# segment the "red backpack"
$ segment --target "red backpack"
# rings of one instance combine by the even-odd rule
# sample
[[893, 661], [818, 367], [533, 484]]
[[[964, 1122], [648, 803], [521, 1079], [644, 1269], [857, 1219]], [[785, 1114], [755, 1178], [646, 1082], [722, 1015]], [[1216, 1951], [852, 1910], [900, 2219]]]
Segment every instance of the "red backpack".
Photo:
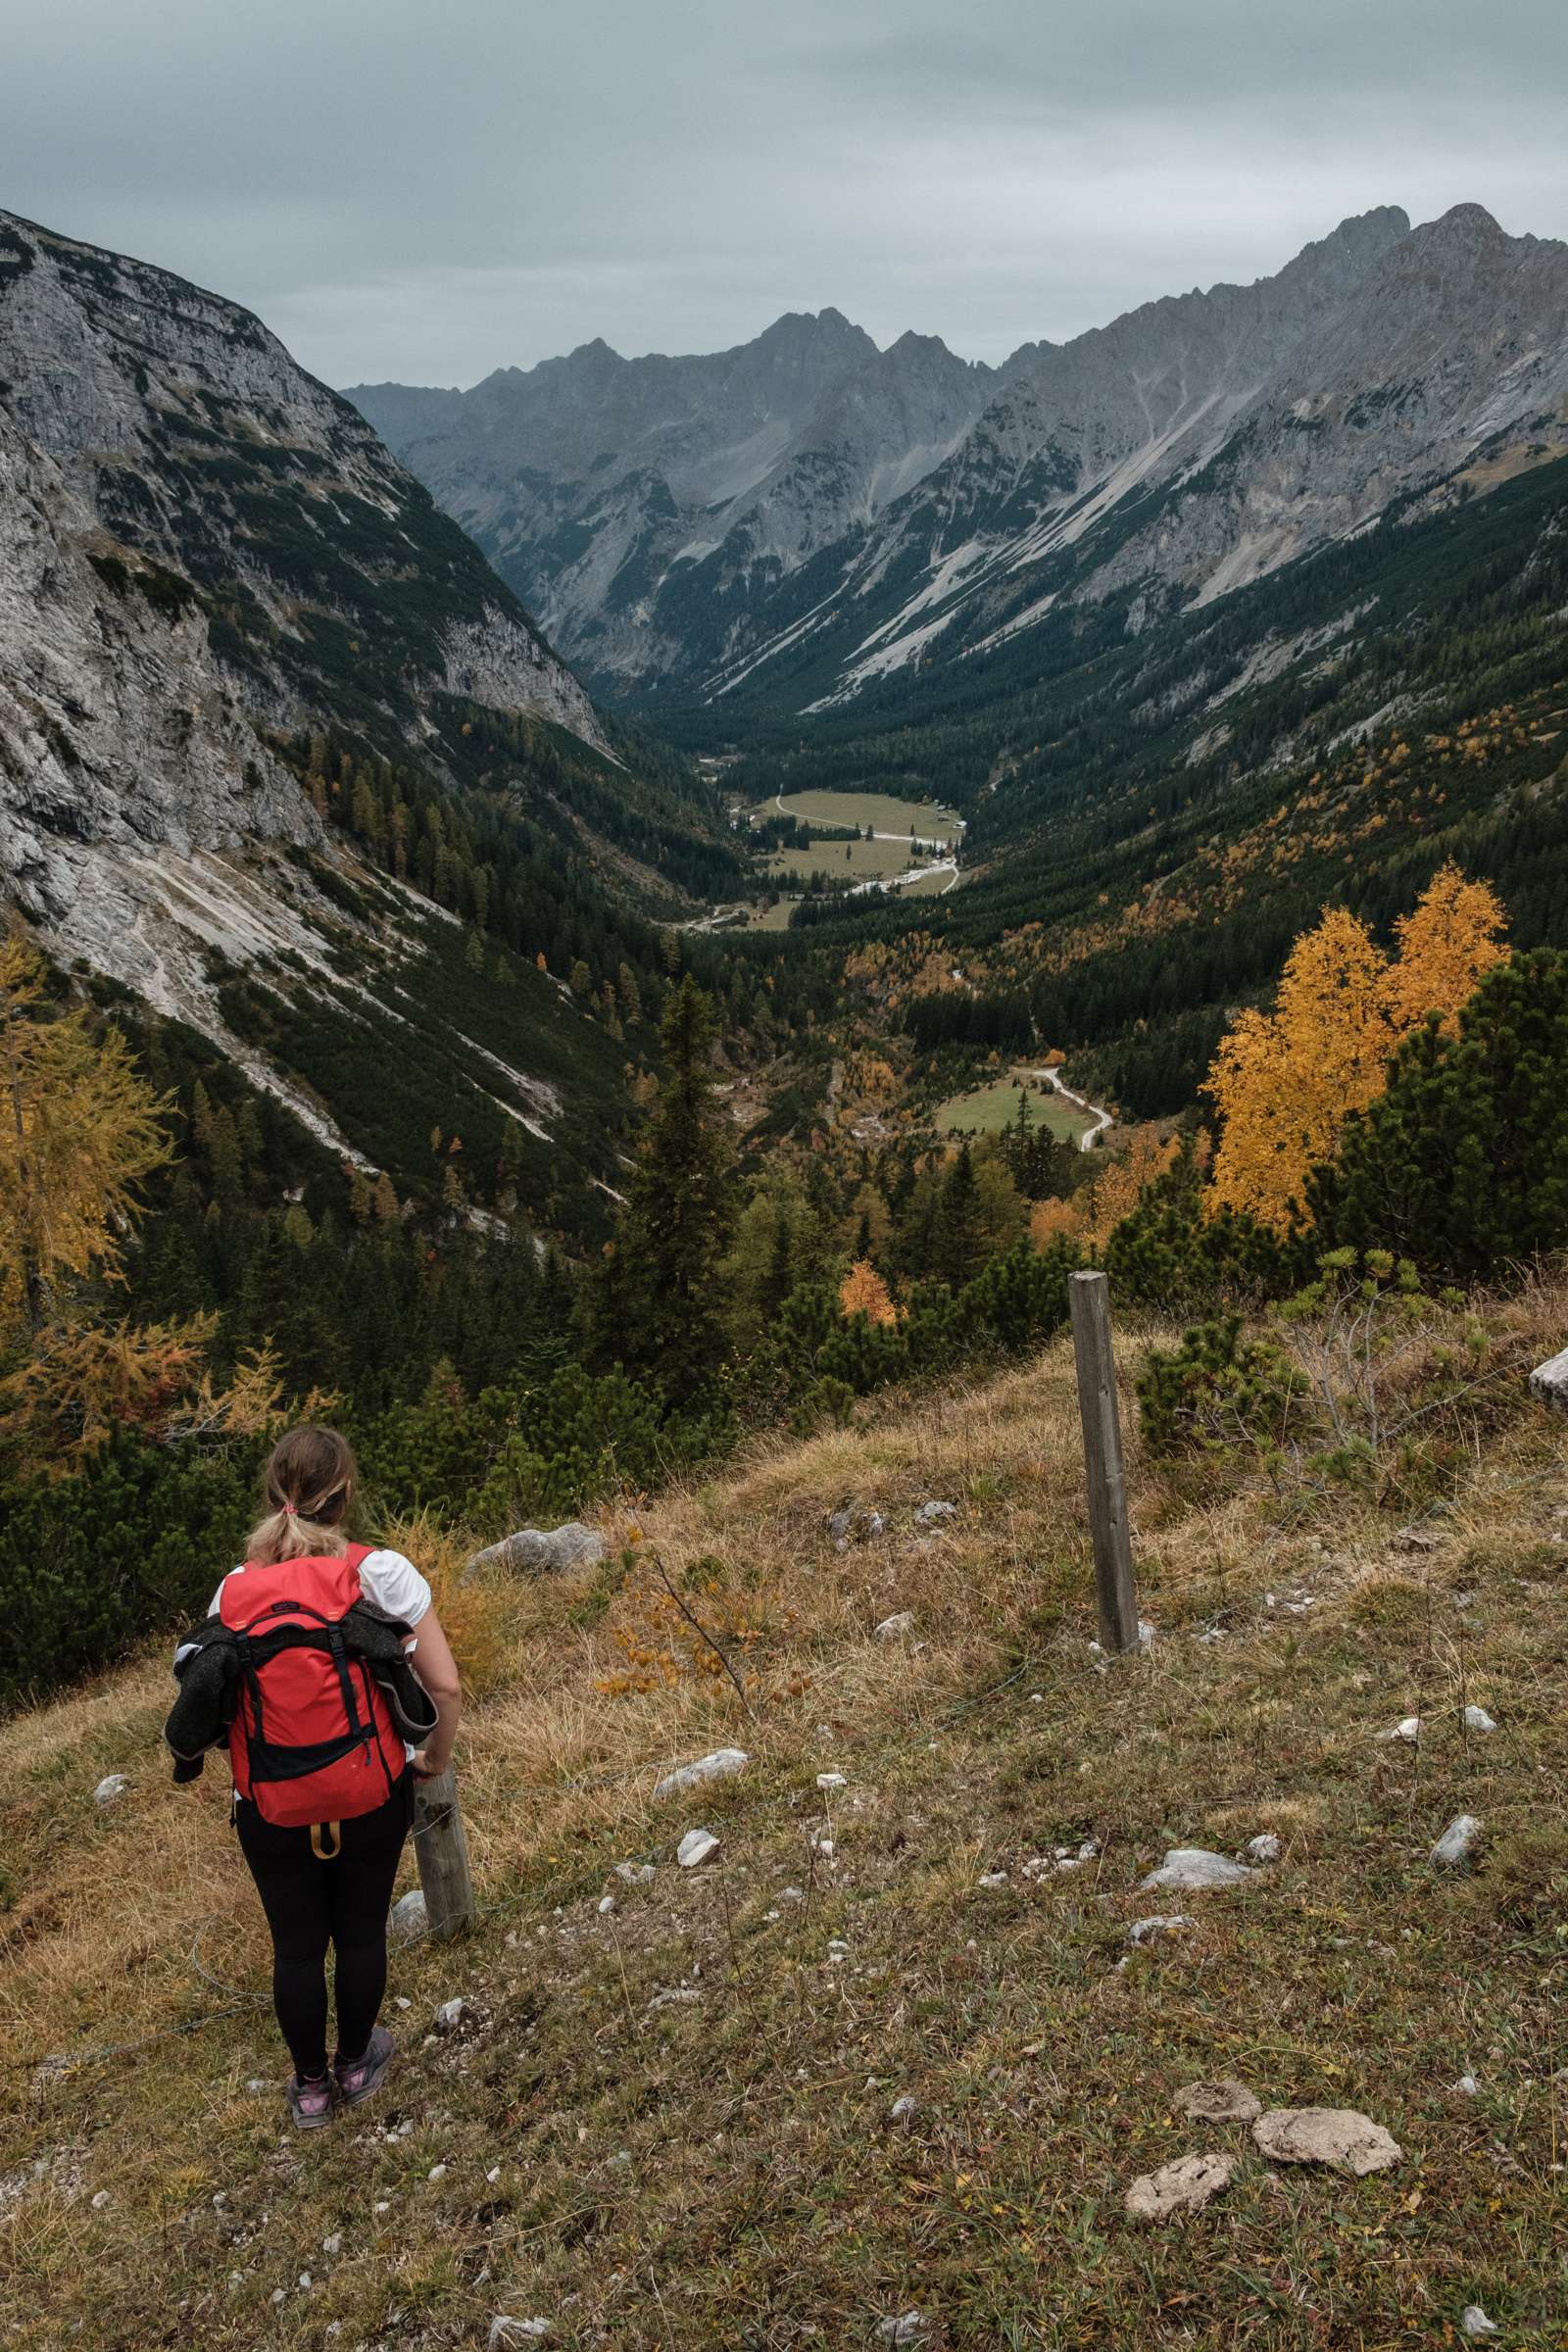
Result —
[[263, 1820], [279, 1827], [314, 1826], [355, 1818], [384, 1803], [406, 1769], [405, 1746], [367, 1661], [347, 1650], [340, 1625], [346, 1613], [363, 1597], [359, 1570], [370, 1547], [357, 1544], [341, 1555], [296, 1558], [268, 1567], [250, 1564], [224, 1581], [220, 1605], [221, 1620], [238, 1638], [241, 1665], [240, 1695], [228, 1738], [235, 1791], [254, 1802]]

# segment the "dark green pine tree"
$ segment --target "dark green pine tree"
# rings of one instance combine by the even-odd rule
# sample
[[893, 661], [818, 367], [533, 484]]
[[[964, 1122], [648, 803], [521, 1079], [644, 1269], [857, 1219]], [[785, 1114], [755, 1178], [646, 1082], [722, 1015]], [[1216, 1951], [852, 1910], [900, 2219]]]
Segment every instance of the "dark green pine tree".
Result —
[[984, 1258], [978, 1194], [968, 1143], [963, 1144], [942, 1186], [933, 1238], [933, 1272], [956, 1292], [977, 1272]]
[[1458, 1040], [1445, 1038], [1434, 1019], [1404, 1042], [1393, 1060], [1388, 1090], [1365, 1112], [1348, 1122], [1336, 1162], [1308, 1178], [1308, 1202], [1319, 1233], [1336, 1244], [1387, 1248], [1409, 1256], [1428, 1276], [1463, 1282], [1485, 1278], [1568, 1243], [1568, 953], [1542, 949], [1494, 967], [1460, 1014]]
[[733, 1182], [728, 1139], [713, 1098], [711, 1067], [716, 1035], [709, 1001], [689, 973], [670, 994], [660, 1028], [664, 1078], [645, 1135], [614, 1248], [603, 1265], [594, 1322], [599, 1353], [654, 1380], [673, 1402], [684, 1402], [702, 1391], [721, 1365], [726, 1348], [718, 1267], [733, 1222]]
[[786, 1204], [779, 1205], [768, 1265], [760, 1291], [759, 1303], [765, 1318], [771, 1321], [795, 1286], [793, 1240], [790, 1212]]

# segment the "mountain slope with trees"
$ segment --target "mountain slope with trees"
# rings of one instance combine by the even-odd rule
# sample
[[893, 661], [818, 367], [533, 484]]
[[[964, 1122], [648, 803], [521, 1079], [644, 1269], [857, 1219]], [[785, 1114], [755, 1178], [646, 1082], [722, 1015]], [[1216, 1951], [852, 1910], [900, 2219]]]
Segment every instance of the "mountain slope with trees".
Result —
[[465, 1210], [508, 1193], [546, 1228], [592, 1228], [629, 1109], [614, 997], [623, 969], [656, 993], [663, 970], [656, 922], [735, 885], [740, 869], [713, 794], [679, 758], [634, 731], [607, 733], [582, 689], [473, 546], [389, 456], [354, 409], [305, 373], [252, 315], [169, 273], [0, 214], [0, 896], [58, 960], [203, 1035], [294, 1116], [296, 1187], [318, 1146], [415, 1194], [433, 1125], [509, 1170], [465, 1194]]

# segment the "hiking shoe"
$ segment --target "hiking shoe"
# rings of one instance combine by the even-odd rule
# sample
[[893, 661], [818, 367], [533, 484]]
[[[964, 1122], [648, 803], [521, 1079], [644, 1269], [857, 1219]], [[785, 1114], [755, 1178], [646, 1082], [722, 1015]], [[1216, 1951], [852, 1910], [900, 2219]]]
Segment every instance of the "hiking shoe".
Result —
[[388, 2030], [378, 2026], [374, 2029], [363, 2057], [351, 2064], [335, 2061], [333, 2071], [338, 2094], [346, 2106], [357, 2106], [378, 2089], [394, 2057], [396, 2045]]
[[296, 2075], [287, 2084], [287, 2098], [293, 2122], [297, 2130], [312, 2131], [323, 2128], [331, 2121], [334, 2098], [333, 2085], [329, 2075], [323, 2072], [322, 2076], [302, 2081]]

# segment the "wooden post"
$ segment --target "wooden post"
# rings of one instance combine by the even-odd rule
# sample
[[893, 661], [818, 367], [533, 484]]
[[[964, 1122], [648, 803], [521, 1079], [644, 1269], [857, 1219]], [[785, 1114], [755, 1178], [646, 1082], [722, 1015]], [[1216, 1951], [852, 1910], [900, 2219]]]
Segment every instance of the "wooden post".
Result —
[[420, 1884], [424, 1894], [431, 1937], [441, 1939], [455, 1936], [472, 1924], [475, 1908], [466, 1842], [452, 1766], [429, 1781], [415, 1781], [414, 1840]]
[[1109, 1313], [1107, 1277], [1102, 1272], [1078, 1272], [1069, 1277], [1069, 1298], [1087, 1476], [1089, 1511], [1095, 1559], [1101, 1637], [1105, 1649], [1120, 1652], [1135, 1649], [1139, 1640], [1138, 1607], [1131, 1552]]

